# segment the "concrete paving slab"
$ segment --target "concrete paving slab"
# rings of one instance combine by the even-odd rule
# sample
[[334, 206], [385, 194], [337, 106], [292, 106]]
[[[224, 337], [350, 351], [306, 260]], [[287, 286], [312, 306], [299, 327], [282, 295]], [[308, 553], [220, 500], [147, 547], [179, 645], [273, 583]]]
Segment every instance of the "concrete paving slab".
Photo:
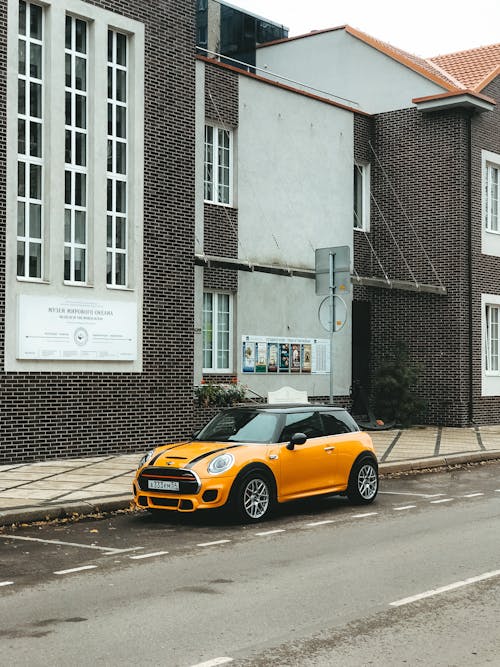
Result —
[[478, 451], [481, 449], [479, 443], [476, 433], [473, 429], [447, 428], [442, 430], [439, 450], [439, 454], [447, 454], [466, 451]]
[[3, 499], [6, 498], [14, 498], [23, 499], [23, 504], [30, 500], [40, 500], [53, 498], [61, 492], [46, 490], [45, 491], [39, 490], [32, 490], [29, 488], [23, 488], [21, 489], [11, 489], [4, 492], [0, 492], [0, 508], [2, 507]]

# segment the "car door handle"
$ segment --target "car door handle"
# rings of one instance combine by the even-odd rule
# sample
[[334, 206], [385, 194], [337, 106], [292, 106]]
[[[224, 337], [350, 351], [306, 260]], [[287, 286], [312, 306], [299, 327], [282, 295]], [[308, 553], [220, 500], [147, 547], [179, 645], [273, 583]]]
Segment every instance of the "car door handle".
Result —
[[333, 446], [328, 446], [330, 447], [326, 447], [325, 446], [324, 451], [329, 452], [334, 450], [336, 448]]

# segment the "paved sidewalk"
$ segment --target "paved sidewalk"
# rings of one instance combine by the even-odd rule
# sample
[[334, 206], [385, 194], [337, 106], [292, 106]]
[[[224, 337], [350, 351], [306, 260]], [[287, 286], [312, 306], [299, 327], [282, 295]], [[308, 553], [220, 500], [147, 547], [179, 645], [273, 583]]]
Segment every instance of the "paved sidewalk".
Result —
[[[0, 526], [21, 522], [27, 522], [95, 512], [109, 511], [128, 507], [132, 499], [132, 482], [137, 464], [141, 456], [141, 452], [135, 454], [54, 460], [35, 463], [4, 465], [0, 466]], [[380, 465], [380, 473], [386, 473], [415, 470], [485, 460], [500, 459], [500, 425], [477, 428], [417, 427], [409, 429], [371, 432]]]

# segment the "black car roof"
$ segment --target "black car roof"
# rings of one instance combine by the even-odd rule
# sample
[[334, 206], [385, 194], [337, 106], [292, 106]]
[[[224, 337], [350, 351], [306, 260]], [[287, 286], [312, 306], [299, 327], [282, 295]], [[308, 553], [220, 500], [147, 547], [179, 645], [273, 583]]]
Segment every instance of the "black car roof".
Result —
[[234, 410], [248, 410], [269, 411], [283, 413], [290, 413], [303, 412], [305, 409], [317, 411], [345, 411], [345, 409], [338, 406], [321, 404], [302, 403], [300, 404], [295, 403], [265, 404], [256, 403], [254, 404], [247, 404], [225, 408], [229, 411]]

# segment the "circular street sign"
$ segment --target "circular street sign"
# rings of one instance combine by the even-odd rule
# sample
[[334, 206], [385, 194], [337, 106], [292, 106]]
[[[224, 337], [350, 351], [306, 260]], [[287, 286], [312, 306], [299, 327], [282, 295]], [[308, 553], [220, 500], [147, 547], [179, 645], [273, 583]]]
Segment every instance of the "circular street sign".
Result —
[[346, 303], [342, 297], [336, 294], [333, 295], [334, 303], [334, 321], [332, 322], [331, 296], [328, 296], [323, 299], [318, 309], [318, 316], [320, 323], [325, 330], [330, 333], [338, 332], [344, 327], [347, 320], [348, 309]]

